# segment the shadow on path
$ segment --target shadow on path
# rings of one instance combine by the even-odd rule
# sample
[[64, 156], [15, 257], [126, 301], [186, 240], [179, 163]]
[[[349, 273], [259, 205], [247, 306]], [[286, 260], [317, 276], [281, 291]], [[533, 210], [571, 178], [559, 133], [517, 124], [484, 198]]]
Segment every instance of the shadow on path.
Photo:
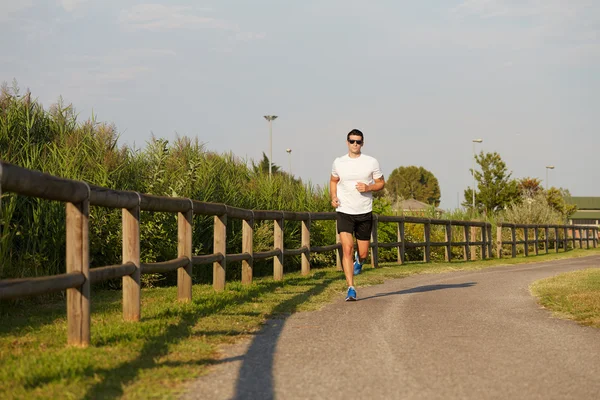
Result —
[[[311, 297], [320, 294], [332, 283], [339, 279], [327, 279], [304, 293], [297, 295], [278, 306], [271, 315], [280, 316], [267, 321], [266, 326], [255, 335], [247, 352], [242, 358], [243, 361], [240, 370], [233, 399], [237, 400], [248, 399], [274, 399], [273, 364], [277, 343], [286, 321], [290, 314], [296, 311], [296, 306], [305, 302]], [[294, 307], [291, 313], [281, 314], [282, 310], [289, 311], [290, 306]]]
[[[286, 284], [290, 285], [299, 284], [313, 284], [304, 278], [299, 277], [280, 282], [269, 281], [260, 283], [240, 293], [234, 299], [219, 296], [211, 299], [198, 298], [193, 301], [193, 306], [167, 310], [162, 313], [177, 313], [180, 317], [179, 323], [171, 325], [163, 332], [144, 338], [145, 342], [140, 350], [137, 358], [126, 362], [115, 368], [106, 369], [98, 368], [91, 368], [84, 373], [89, 376], [95, 376], [99, 379], [96, 384], [88, 389], [85, 398], [118, 398], [124, 394], [124, 388], [132, 382], [144, 371], [153, 369], [163, 365], [176, 366], [190, 364], [200, 365], [219, 364], [228, 360], [214, 360], [210, 357], [203, 357], [187, 362], [164, 362], [158, 361], [164, 356], [168, 354], [170, 347], [194, 335], [216, 334], [213, 332], [193, 331], [198, 322], [204, 317], [220, 313], [227, 308], [235, 304], [240, 304], [255, 300], [265, 294], [274, 292]], [[283, 312], [295, 311], [297, 305], [305, 301], [309, 297], [322, 291], [335, 280], [327, 279], [315, 285], [308, 291], [298, 295], [277, 306], [268, 318], [274, 318]], [[158, 315], [145, 318], [141, 321], [162, 317]], [[225, 332], [235, 336], [241, 332]], [[108, 345], [111, 341], [99, 344]]]
[[[257, 399], [275, 399], [273, 371], [274, 367], [274, 360], [277, 344], [284, 327], [287, 317], [279, 319], [273, 319], [267, 322], [266, 326], [256, 334], [246, 354], [241, 357], [242, 361], [234, 397], [232, 399], [236, 400]], [[423, 292], [446, 289], [466, 288], [474, 286], [477, 282], [468, 282], [459, 284], [426, 285], [400, 291], [380, 294], [359, 299], [364, 300], [372, 298]], [[317, 286], [308, 292], [287, 301], [292, 302], [298, 302], [298, 297], [303, 297], [302, 301], [323, 291], [330, 282], [326, 281], [321, 285]], [[280, 306], [284, 308], [285, 303]]]
[[467, 283], [455, 284], [447, 284], [429, 285], [421, 286], [413, 288], [394, 292], [384, 293], [380, 293], [375, 295], [362, 298], [359, 298], [358, 301], [363, 301], [369, 299], [394, 295], [399, 295], [415, 293], [426, 292], [445, 289], [466, 288], [471, 287], [477, 284], [476, 282], [465, 282]]

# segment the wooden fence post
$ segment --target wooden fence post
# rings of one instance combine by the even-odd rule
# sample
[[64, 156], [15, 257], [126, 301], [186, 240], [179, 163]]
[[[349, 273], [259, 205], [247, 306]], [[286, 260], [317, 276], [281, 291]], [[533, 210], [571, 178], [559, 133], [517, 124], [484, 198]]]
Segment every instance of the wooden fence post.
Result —
[[279, 218], [281, 219], [274, 220], [274, 248], [279, 250], [282, 252], [273, 258], [273, 269], [274, 267], [273, 277], [275, 281], [281, 281], [283, 278], [283, 262], [284, 258], [283, 254], [284, 248], [284, 237], [283, 230], [284, 222], [283, 218]]
[[305, 221], [301, 221], [301, 247], [305, 247], [308, 249], [306, 253], [302, 253], [301, 258], [301, 274], [306, 275], [310, 273], [310, 230], [311, 224], [310, 213], [309, 215], [309, 219]]
[[[470, 243], [477, 242], [477, 227], [475, 226], [471, 226], [470, 229]], [[473, 261], [477, 260], [477, 255], [476, 251], [477, 247], [476, 245], [471, 245], [470, 252], [470, 260]]]
[[227, 213], [219, 216], [215, 215], [214, 218], [214, 230], [213, 253], [219, 253], [223, 255], [222, 260], [213, 262], [213, 288], [217, 291], [223, 291], [225, 287], [226, 273], [226, 237]]
[[487, 258], [487, 226], [484, 224], [481, 228], [481, 238], [482, 242], [481, 251], [481, 259], [484, 260]]
[[464, 253], [463, 257], [465, 261], [469, 261], [470, 259], [470, 237], [469, 239], [470, 233], [470, 229], [469, 225], [465, 225], [464, 227], [463, 234], [465, 244], [464, 245]]
[[579, 228], [578, 229], [579, 247], [581, 250], [583, 247], [583, 231], [581, 227]]
[[492, 226], [490, 223], [487, 227], [488, 235], [488, 254], [489, 258], [493, 258], [492, 250], [493, 248], [493, 241]]
[[431, 224], [430, 222], [426, 222], [425, 224], [424, 222], [424, 238], [425, 242], [424, 255], [424, 261], [428, 264], [431, 260], [431, 248], [430, 244], [431, 228]]
[[123, 264], [130, 262], [134, 264], [136, 269], [131, 275], [122, 277], [123, 307], [123, 319], [126, 321], [139, 321], [141, 317], [141, 282], [140, 245], [140, 206], [139, 205], [129, 209], [122, 209], [122, 260]]
[[503, 252], [502, 245], [502, 227], [499, 223], [497, 226], [497, 239], [496, 246], [497, 258], [502, 258], [502, 250]]
[[193, 215], [193, 208], [183, 213], [178, 211], [178, 257], [187, 257], [189, 261], [185, 267], [180, 267], [177, 271], [178, 293], [178, 300], [182, 302], [188, 302], [192, 300], [192, 249]]
[[254, 219], [250, 218], [249, 220], [242, 220], [242, 253], [246, 253], [250, 254], [250, 259], [242, 261], [242, 284], [247, 285], [251, 285], [253, 278], [253, 235]]
[[577, 237], [575, 228], [570, 228], [571, 233], [572, 249], [576, 249], [577, 243]]
[[585, 230], [586, 247], [586, 249], [588, 249], [590, 248], [589, 238], [589, 234], [590, 228], [588, 227], [586, 227]]
[[545, 226], [545, 251], [547, 255], [549, 252], [549, 226]]
[[524, 235], [524, 255], [527, 257], [529, 254], [529, 249], [528, 232], [528, 228], [526, 225], [523, 229]]
[[539, 232], [538, 227], [536, 224], [534, 227], [534, 232], [535, 250], [535, 254], [536, 256], [539, 255]]
[[446, 244], [445, 249], [445, 261], [450, 262], [451, 262], [452, 258], [452, 248], [451, 244], [452, 240], [452, 227], [450, 222], [448, 222], [444, 225], [445, 231], [445, 240]]
[[405, 259], [405, 225], [404, 221], [400, 221], [402, 222], [398, 222], [398, 240], [400, 244], [398, 248], [398, 262], [399, 264], [403, 264]]
[[371, 260], [373, 268], [379, 268], [378, 251], [378, 217], [375, 213], [373, 215], [371, 239], [372, 244], [371, 249]]
[[511, 227], [511, 238], [512, 242], [511, 243], [512, 247], [511, 250], [511, 254], [512, 258], [515, 258], [517, 254], [516, 234], [516, 227], [517, 226], [513, 225]]
[[87, 347], [90, 342], [90, 290], [89, 267], [89, 198], [77, 203], [66, 203], [66, 273], [80, 273], [86, 278], [80, 287], [67, 289], [67, 304], [68, 344], [80, 347]]
[[568, 249], [568, 243], [569, 239], [568, 238], [569, 230], [567, 226], [565, 226], [563, 227], [564, 231], [564, 251], [566, 252]]
[[554, 243], [555, 247], [555, 252], [558, 253], [559, 251], [559, 231], [559, 227], [557, 226], [554, 227], [555, 233]]

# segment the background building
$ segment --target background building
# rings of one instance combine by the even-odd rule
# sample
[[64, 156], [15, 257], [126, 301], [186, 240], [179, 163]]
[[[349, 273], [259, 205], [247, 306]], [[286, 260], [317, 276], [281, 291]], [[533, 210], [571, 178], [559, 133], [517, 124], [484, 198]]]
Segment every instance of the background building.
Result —
[[567, 203], [577, 205], [577, 210], [569, 219], [569, 223], [574, 224], [592, 224], [596, 225], [600, 224], [600, 197], [570, 197], [566, 199]]

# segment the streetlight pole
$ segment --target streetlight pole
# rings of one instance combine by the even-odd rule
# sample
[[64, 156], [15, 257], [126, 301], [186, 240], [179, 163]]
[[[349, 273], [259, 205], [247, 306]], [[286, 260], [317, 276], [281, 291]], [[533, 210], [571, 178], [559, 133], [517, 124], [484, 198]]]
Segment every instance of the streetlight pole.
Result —
[[286, 151], [289, 155], [289, 170], [290, 180], [292, 176], [291, 157], [292, 148], [291, 150], [291, 148], [287, 148]]
[[548, 171], [549, 169], [553, 169], [556, 168], [552, 165], [548, 166], [546, 166], [546, 192], [548, 189]]
[[481, 139], [474, 139], [472, 140], [473, 144], [473, 150], [472, 171], [473, 182], [472, 199], [472, 206], [473, 212], [475, 209], [475, 185], [476, 185], [474, 173], [475, 163], [475, 143], [481, 143], [484, 141]]
[[272, 121], [276, 119], [278, 117], [275, 115], [267, 115], [263, 117], [269, 122], [269, 179], [271, 179], [272, 173]]

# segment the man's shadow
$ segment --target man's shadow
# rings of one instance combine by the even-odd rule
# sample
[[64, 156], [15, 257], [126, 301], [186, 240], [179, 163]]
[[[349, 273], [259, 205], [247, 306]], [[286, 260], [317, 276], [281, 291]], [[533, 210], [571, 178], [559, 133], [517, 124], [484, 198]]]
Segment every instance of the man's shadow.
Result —
[[444, 289], [465, 288], [471, 287], [477, 284], [474, 282], [465, 282], [467, 283], [453, 284], [448, 284], [428, 285], [420, 286], [395, 292], [379, 293], [373, 296], [363, 297], [356, 300], [360, 301], [380, 297], [395, 295], [399, 295], [415, 293], [427, 292], [431, 291]]

